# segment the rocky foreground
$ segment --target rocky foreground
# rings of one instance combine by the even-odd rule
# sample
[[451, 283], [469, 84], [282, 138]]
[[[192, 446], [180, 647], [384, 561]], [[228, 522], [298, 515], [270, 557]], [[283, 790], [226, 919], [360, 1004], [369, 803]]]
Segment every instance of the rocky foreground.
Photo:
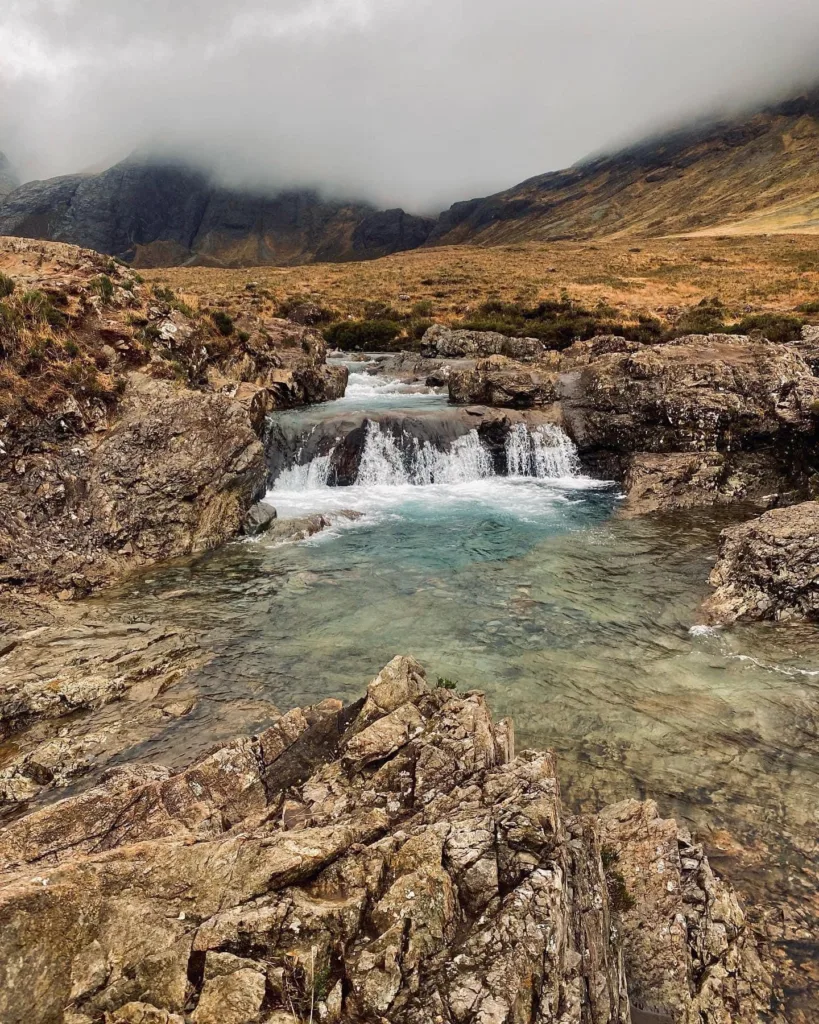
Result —
[[98, 788], [41, 809], [8, 825], [0, 837], [0, 1018], [7, 1024], [183, 1024], [282, 1024], [286, 1021], [437, 1022], [640, 1022], [735, 1024], [761, 1020], [771, 1007], [772, 983], [734, 892], [713, 874], [701, 846], [650, 803], [625, 802], [592, 817], [569, 816], [563, 808], [552, 755], [515, 751], [511, 722], [493, 723], [482, 695], [429, 688], [422, 668], [409, 658], [396, 658], [370, 683], [365, 699], [348, 708], [333, 700], [282, 715], [262, 735], [236, 740], [179, 774], [145, 763], [112, 770]]

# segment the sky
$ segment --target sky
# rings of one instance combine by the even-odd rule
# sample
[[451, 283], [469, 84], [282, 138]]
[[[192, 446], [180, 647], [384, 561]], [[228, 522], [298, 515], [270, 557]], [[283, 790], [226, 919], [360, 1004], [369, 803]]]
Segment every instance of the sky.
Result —
[[819, 3], [815, 0], [235, 0], [2, 0], [0, 10], [0, 144], [24, 180], [108, 166], [135, 150], [196, 161], [230, 184], [267, 188], [316, 186], [329, 194], [431, 214], [458, 200], [485, 195], [695, 116], [733, 110], [819, 78]]

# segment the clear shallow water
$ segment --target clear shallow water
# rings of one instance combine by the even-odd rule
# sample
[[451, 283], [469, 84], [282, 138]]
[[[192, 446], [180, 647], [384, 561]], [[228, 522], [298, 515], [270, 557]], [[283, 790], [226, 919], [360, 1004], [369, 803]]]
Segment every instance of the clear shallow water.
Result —
[[[196, 710], [136, 753], [181, 765], [217, 740], [264, 724], [268, 700], [283, 709], [332, 696], [356, 700], [371, 677], [396, 653], [413, 654], [431, 675], [486, 691], [496, 715], [513, 715], [520, 746], [552, 747], [559, 752], [565, 799], [587, 810], [626, 796], [655, 797], [664, 812], [694, 824], [713, 852], [730, 860], [730, 874], [757, 894], [763, 886], [807, 903], [816, 900], [815, 864], [819, 814], [819, 629], [805, 626], [757, 626], [718, 631], [696, 628], [719, 532], [730, 516], [713, 511], [631, 520], [615, 518], [619, 498], [612, 489], [575, 476], [552, 479], [492, 477], [468, 472], [436, 484], [400, 481], [331, 489], [319, 481], [286, 481], [269, 494], [282, 517], [351, 509], [364, 514], [302, 544], [277, 546], [261, 538], [147, 573], [107, 602], [132, 615], [146, 615], [196, 628], [217, 656], [196, 678], [202, 696]], [[423, 400], [392, 391], [391, 406]]]

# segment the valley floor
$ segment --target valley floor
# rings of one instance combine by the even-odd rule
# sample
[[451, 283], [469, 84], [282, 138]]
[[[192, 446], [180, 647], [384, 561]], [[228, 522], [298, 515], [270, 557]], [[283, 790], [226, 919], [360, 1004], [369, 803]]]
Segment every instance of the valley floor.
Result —
[[674, 317], [674, 310], [717, 296], [739, 318], [747, 311], [789, 311], [819, 298], [819, 250], [815, 235], [796, 234], [767, 236], [616, 239], [587, 242], [530, 243], [495, 247], [462, 246], [420, 249], [364, 263], [320, 264], [286, 268], [258, 267], [242, 269], [170, 268], [142, 272], [150, 282], [169, 285], [192, 299], [218, 300], [252, 284], [269, 291], [274, 301], [307, 296], [346, 315], [362, 316], [368, 303], [386, 303], [407, 314], [416, 303], [428, 303], [430, 318], [450, 323], [489, 298], [532, 304], [568, 293], [571, 298], [592, 308], [599, 302], [612, 306], [626, 319], [645, 314]]

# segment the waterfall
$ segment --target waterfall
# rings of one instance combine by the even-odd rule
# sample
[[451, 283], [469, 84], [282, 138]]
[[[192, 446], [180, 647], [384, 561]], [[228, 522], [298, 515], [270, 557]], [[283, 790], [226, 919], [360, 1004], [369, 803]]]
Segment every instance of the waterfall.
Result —
[[492, 460], [475, 430], [454, 441], [448, 451], [439, 450], [428, 442], [414, 438], [403, 452], [391, 431], [381, 431], [377, 423], [368, 424], [366, 440], [356, 482], [357, 486], [417, 484], [421, 485], [461, 483], [485, 478], [493, 475]]
[[558, 479], [579, 476], [580, 466], [576, 446], [559, 426], [552, 424], [543, 424], [532, 431], [523, 423], [518, 423], [511, 430], [506, 443], [507, 472], [511, 476], [535, 477], [541, 479]]
[[[428, 441], [383, 428], [378, 422], [369, 421], [367, 427], [354, 488], [468, 483], [495, 476], [492, 456], [475, 429], [453, 441], [447, 449], [440, 449]], [[580, 470], [576, 447], [557, 425], [543, 424], [532, 430], [524, 423], [518, 423], [511, 429], [505, 447], [508, 476], [544, 479], [560, 479], [577, 476]], [[274, 489], [280, 491], [308, 491], [326, 487], [332, 480], [333, 449], [328, 454], [316, 457], [304, 464], [289, 466], [275, 480]]]
[[333, 452], [332, 450], [326, 455], [317, 457], [305, 464], [295, 464], [282, 471], [276, 480], [276, 488], [284, 490], [299, 491], [316, 489], [327, 485], [331, 466]]

